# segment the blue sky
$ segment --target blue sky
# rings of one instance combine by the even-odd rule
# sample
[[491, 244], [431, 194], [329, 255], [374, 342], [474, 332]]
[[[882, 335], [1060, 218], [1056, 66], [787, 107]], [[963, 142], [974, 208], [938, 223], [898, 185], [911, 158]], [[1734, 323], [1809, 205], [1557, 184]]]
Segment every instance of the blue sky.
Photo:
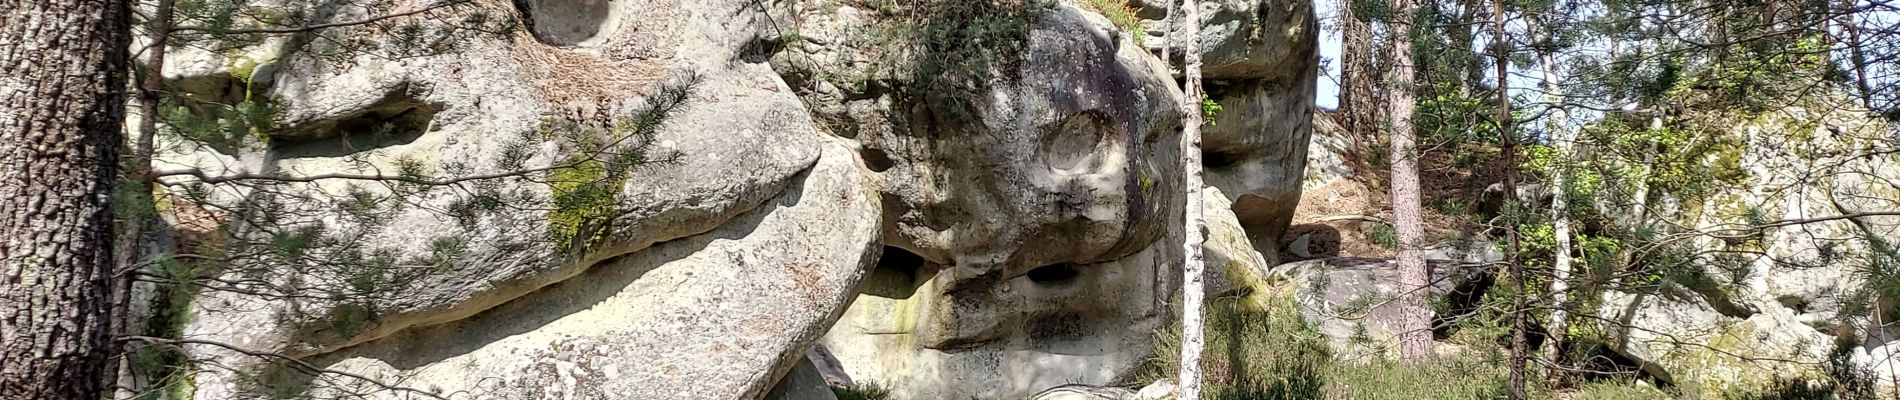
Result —
[[[1319, 41], [1319, 49], [1322, 60], [1335, 60], [1328, 63], [1326, 73], [1319, 77], [1315, 101], [1316, 105], [1328, 109], [1337, 108], [1338, 86], [1335, 80], [1337, 75], [1337, 60], [1341, 52], [1341, 39], [1337, 34], [1335, 29], [1322, 28]], [[1332, 24], [1336, 2], [1323, 0], [1317, 2], [1315, 10], [1319, 18], [1322, 27], [1326, 27]]]

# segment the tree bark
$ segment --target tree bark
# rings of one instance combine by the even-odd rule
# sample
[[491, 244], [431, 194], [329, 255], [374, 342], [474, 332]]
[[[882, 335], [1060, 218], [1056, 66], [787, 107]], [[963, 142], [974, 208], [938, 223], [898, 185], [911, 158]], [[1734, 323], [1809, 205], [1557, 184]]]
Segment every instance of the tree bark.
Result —
[[1431, 325], [1432, 313], [1426, 299], [1429, 281], [1429, 271], [1421, 248], [1423, 237], [1421, 195], [1417, 164], [1416, 142], [1412, 119], [1415, 102], [1413, 92], [1415, 75], [1412, 57], [1412, 34], [1413, 0], [1392, 0], [1393, 19], [1389, 28], [1387, 101], [1388, 107], [1391, 167], [1391, 198], [1397, 242], [1397, 263], [1402, 293], [1400, 299], [1401, 315], [1399, 341], [1402, 358], [1409, 361], [1422, 360], [1431, 357], [1432, 335]]
[[[1542, 81], [1541, 85], [1546, 94], [1546, 98], [1553, 108], [1547, 117], [1546, 128], [1557, 159], [1553, 166], [1551, 183], [1553, 199], [1551, 208], [1555, 243], [1552, 280], [1550, 286], [1552, 305], [1549, 318], [1550, 339], [1546, 341], [1545, 353], [1551, 364], [1558, 367], [1550, 370], [1548, 380], [1552, 387], [1563, 387], [1563, 343], [1567, 336], [1568, 326], [1567, 315], [1569, 282], [1572, 266], [1571, 239], [1571, 224], [1568, 215], [1568, 201], [1565, 188], [1568, 168], [1574, 136], [1565, 124], [1568, 112], [1558, 105], [1564, 100], [1557, 82], [1554, 53], [1547, 47], [1539, 47], [1538, 54]], [[1546, 42], [1552, 37], [1550, 24], [1539, 24], [1540, 19], [1532, 18], [1529, 23], [1543, 25], [1531, 27], [1543, 35]]]
[[[1502, 0], [1493, 0], [1493, 33], [1498, 100], [1499, 104], [1496, 122], [1501, 143], [1501, 161], [1498, 167], [1503, 180], [1503, 191], [1507, 204], [1517, 200], [1516, 157], [1518, 142], [1511, 113], [1511, 100], [1509, 94], [1509, 44], [1505, 29], [1504, 5]], [[1509, 399], [1522, 400], [1526, 398], [1525, 384], [1527, 372], [1527, 308], [1525, 272], [1518, 256], [1520, 248], [1517, 223], [1507, 223], [1505, 260], [1514, 289], [1511, 317], [1512, 321], [1510, 352]]]
[[[139, 119], [135, 135], [131, 142], [131, 155], [123, 164], [122, 191], [132, 200], [117, 207], [121, 209], [138, 208], [142, 210], [125, 213], [122, 217], [116, 239], [114, 258], [117, 262], [112, 278], [110, 335], [114, 338], [135, 335], [132, 308], [133, 272], [142, 264], [143, 244], [155, 213], [152, 157], [154, 153], [163, 87], [164, 65], [174, 24], [175, 0], [159, 0], [148, 23], [150, 42], [146, 48], [147, 55], [137, 81], [139, 88], [137, 100]], [[125, 357], [116, 357], [117, 363], [109, 368], [116, 369], [116, 377], [108, 377], [107, 385], [122, 387], [119, 398], [131, 393], [128, 388], [142, 388], [146, 385]], [[115, 344], [110, 351], [113, 355], [129, 353], [131, 343]]]
[[1464, 79], [1460, 83], [1460, 94], [1469, 96], [1474, 90], [1473, 86], [1484, 80], [1483, 61], [1473, 48], [1476, 40], [1476, 30], [1472, 28], [1478, 25], [1479, 12], [1481, 2], [1477, 0], [1461, 0], [1460, 5], [1460, 11], [1453, 34], [1454, 44], [1458, 51], [1469, 51], [1473, 52], [1464, 64], [1457, 66]]
[[1375, 73], [1372, 34], [1368, 26], [1353, 9], [1354, 0], [1340, 0], [1340, 23], [1342, 36], [1341, 91], [1338, 105], [1343, 127], [1360, 143], [1374, 143], [1378, 111], [1378, 105], [1374, 98]]
[[1179, 399], [1201, 399], [1201, 374], [1200, 361], [1204, 345], [1203, 333], [1204, 261], [1202, 245], [1206, 236], [1202, 212], [1202, 191], [1203, 185], [1201, 144], [1202, 102], [1199, 6], [1197, 0], [1183, 0], [1181, 19], [1184, 63], [1182, 153], [1183, 184], [1187, 193], [1184, 222], [1183, 309], [1182, 325], [1181, 366], [1179, 373]]
[[108, 392], [100, 376], [106, 373], [109, 328], [108, 299], [112, 253], [110, 200], [123, 126], [126, 72], [130, 34], [127, 2], [99, 0], [0, 0], [0, 399], [100, 399]]
[[[1844, 9], [1842, 13], [1843, 21], [1840, 25], [1846, 36], [1847, 42], [1846, 47], [1850, 53], [1849, 61], [1855, 76], [1855, 82], [1858, 96], [1864, 109], [1872, 110], [1871, 89], [1866, 71], [1866, 65], [1868, 61], [1861, 46], [1860, 29], [1853, 12]], [[1854, 2], [1850, 0], [1845, 2], [1845, 8], [1850, 9], [1854, 7]]]

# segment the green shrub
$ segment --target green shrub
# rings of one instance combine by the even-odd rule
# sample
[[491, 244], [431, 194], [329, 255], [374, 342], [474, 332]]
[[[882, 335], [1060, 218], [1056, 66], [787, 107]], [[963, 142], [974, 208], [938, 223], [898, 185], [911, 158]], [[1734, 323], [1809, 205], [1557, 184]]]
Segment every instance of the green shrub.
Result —
[[1125, 0], [1082, 0], [1078, 2], [1084, 8], [1098, 13], [1104, 16], [1130, 36], [1134, 43], [1138, 46], [1145, 46], [1146, 33], [1140, 19]]
[[[1208, 308], [1206, 331], [1207, 342], [1203, 355], [1204, 399], [1317, 399], [1326, 383], [1325, 373], [1331, 358], [1330, 351], [1322, 337], [1302, 320], [1289, 299], [1271, 302], [1269, 308], [1261, 310], [1246, 306], [1237, 298], [1222, 298], [1211, 301]], [[1141, 383], [1174, 377], [1179, 369], [1180, 330], [1176, 327], [1158, 334], [1157, 356], [1150, 359], [1136, 379]]]
[[891, 396], [889, 390], [875, 383], [866, 383], [864, 384], [857, 384], [846, 387], [836, 387], [830, 388], [839, 400], [888, 400]]
[[[1357, 365], [1337, 364], [1329, 371], [1331, 378], [1325, 395], [1329, 399], [1392, 400], [1439, 400], [1496, 399], [1508, 398], [1509, 371], [1503, 360], [1488, 360], [1470, 356], [1454, 356], [1413, 363], [1385, 361]], [[1550, 398], [1540, 394], [1536, 384], [1526, 384], [1531, 398]]]
[[[1335, 363], [1326, 339], [1304, 321], [1289, 298], [1281, 297], [1262, 309], [1251, 308], [1234, 298], [1214, 299], [1208, 306], [1206, 333], [1207, 343], [1203, 354], [1204, 388], [1203, 399], [1234, 400], [1304, 399], [1358, 400], [1367, 399], [1431, 399], [1459, 400], [1503, 398], [1508, 395], [1508, 369], [1497, 349], [1471, 349], [1464, 355], [1413, 363], [1386, 361], [1361, 364]], [[1178, 372], [1179, 327], [1158, 333], [1156, 353], [1127, 385], [1136, 386], [1161, 379], [1173, 379]], [[1548, 390], [1538, 385], [1540, 379], [1531, 377], [1530, 398], [1552, 398]]]

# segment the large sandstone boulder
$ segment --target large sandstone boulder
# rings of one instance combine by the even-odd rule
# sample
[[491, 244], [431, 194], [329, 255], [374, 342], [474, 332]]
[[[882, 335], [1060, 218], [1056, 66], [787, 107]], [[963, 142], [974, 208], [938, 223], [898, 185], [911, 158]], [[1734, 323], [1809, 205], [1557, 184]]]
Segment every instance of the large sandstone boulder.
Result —
[[1064, 264], [1034, 269], [1029, 274], [991, 284], [962, 288], [949, 286], [948, 268], [916, 257], [891, 257], [901, 252], [890, 249], [866, 282], [865, 290], [822, 341], [839, 359], [853, 382], [882, 384], [900, 399], [971, 398], [995, 399], [1022, 398], [1048, 387], [1072, 383], [1106, 384], [1131, 373], [1152, 353], [1155, 331], [1164, 327], [1173, 311], [1166, 300], [1176, 292], [1178, 277], [1167, 272], [1162, 254], [1175, 245], [1159, 242], [1155, 247], [1116, 261], [1093, 264]]
[[[1312, 2], [1276, 0], [1214, 0], [1197, 2], [1202, 13], [1201, 49], [1207, 97], [1222, 107], [1204, 128], [1203, 139], [1207, 183], [1223, 189], [1257, 249], [1275, 249], [1299, 202], [1305, 172], [1319, 62], [1317, 40], [1318, 28]], [[1160, 34], [1171, 27], [1178, 32], [1184, 24], [1165, 24], [1164, 1], [1137, 0], [1138, 13], [1149, 34], [1145, 41], [1157, 54], [1165, 44], [1174, 59], [1186, 52], [1184, 40], [1165, 40]], [[1275, 251], [1266, 251], [1267, 257], [1275, 257]]]
[[[1166, 322], [1165, 297], [1174, 291], [1155, 247], [1181, 202], [1177, 167], [1179, 96], [1159, 61], [1117, 34], [1105, 18], [1065, 3], [1028, 10], [1019, 70], [981, 84], [968, 98], [905, 94], [905, 90], [930, 90], [923, 79], [903, 74], [886, 80], [864, 78], [885, 73], [872, 62], [893, 49], [849, 40], [852, 31], [870, 24], [904, 24], [846, 6], [816, 6], [801, 13], [812, 38], [794, 46], [775, 63], [794, 82], [812, 79], [800, 93], [834, 133], [856, 139], [884, 197], [887, 252], [860, 297], [824, 341], [855, 382], [884, 385], [899, 398], [1020, 398], [1054, 385], [1075, 382], [1107, 382], [1125, 374], [1149, 354], [1153, 331]], [[843, 68], [855, 74], [821, 74], [829, 68]]]
[[[1311, 2], [1268, 0], [1198, 0], [1203, 22], [1200, 31], [1204, 77], [1211, 79], [1268, 78], [1306, 76], [1307, 83], [1316, 78], [1316, 41], [1318, 26]], [[1175, 58], [1181, 57], [1186, 47], [1183, 40], [1164, 40], [1162, 34], [1172, 27], [1175, 33], [1168, 37], [1180, 38], [1181, 24], [1169, 25], [1165, 20], [1168, 2], [1160, 0], [1132, 0], [1128, 2], [1139, 6], [1138, 14], [1148, 35], [1145, 41], [1157, 55], [1164, 44]], [[1294, 70], [1300, 66], [1309, 67], [1306, 71]]]
[[[1176, 155], [1179, 99], [1167, 69], [1102, 16], [1063, 1], [1033, 14], [1020, 76], [987, 82], [967, 109], [935, 97], [906, 95], [920, 79], [880, 68], [891, 49], [852, 38], [894, 23], [881, 14], [851, 7], [815, 5], [800, 12], [802, 40], [773, 61], [832, 132], [858, 140], [867, 163], [879, 176], [886, 207], [886, 244], [905, 252], [888, 251], [864, 292], [825, 341], [855, 381], [879, 383], [893, 389], [897, 398], [1020, 398], [1057, 384], [1107, 384], [1125, 375], [1150, 353], [1154, 330], [1164, 326], [1176, 310], [1164, 306], [1175, 291], [1174, 270], [1162, 266], [1179, 245], [1158, 240], [1180, 210]], [[1250, 73], [1222, 77], [1227, 111], [1208, 132], [1209, 152], [1221, 155], [1222, 165], [1209, 165], [1209, 181], [1222, 189], [1210, 192], [1211, 263], [1246, 285], [1268, 265], [1241, 227], [1276, 231], [1284, 226], [1298, 193], [1314, 67], [1312, 31], [1295, 31], [1289, 47], [1307, 50], [1273, 59], [1257, 58]], [[1232, 206], [1234, 200], [1265, 205], [1251, 208]], [[959, 113], [974, 116], [968, 121], [945, 118]], [[1235, 212], [1267, 210], [1236, 219]], [[995, 180], [969, 179], [974, 176], [1009, 177]], [[1232, 289], [1217, 280], [1214, 291]], [[1310, 22], [1310, 13], [1289, 17]]]
[[[1201, 52], [1208, 99], [1222, 106], [1204, 130], [1207, 181], [1223, 189], [1257, 249], [1275, 249], [1298, 204], [1306, 174], [1308, 138], [1312, 131], [1313, 105], [1318, 65], [1317, 41], [1318, 27], [1310, 2], [1266, 0], [1223, 0], [1198, 2], [1203, 16]], [[1149, 35], [1146, 42], [1158, 53], [1164, 45], [1176, 59], [1187, 50], [1182, 40], [1166, 41], [1162, 34], [1172, 28], [1177, 38], [1180, 24], [1167, 24], [1164, 2], [1141, 0], [1139, 12]], [[1269, 259], [1277, 258], [1275, 251], [1267, 251]]]
[[838, 397], [829, 386], [823, 374], [810, 358], [802, 358], [785, 377], [781, 379], [763, 399], [768, 400], [838, 400]]
[[1229, 295], [1243, 295], [1256, 306], [1265, 309], [1270, 301], [1275, 301], [1268, 290], [1270, 271], [1274, 266], [1264, 253], [1256, 250], [1237, 216], [1231, 210], [1229, 200], [1216, 186], [1203, 189], [1203, 215], [1208, 237], [1203, 245], [1208, 281], [1206, 285], [1209, 297]]
[[1612, 348], [1633, 360], [1638, 360], [1645, 372], [1659, 379], [1692, 388], [1710, 398], [1727, 389], [1759, 390], [1777, 379], [1799, 380], [1825, 377], [1818, 366], [1824, 365], [1836, 345], [1836, 338], [1802, 326], [1788, 309], [1776, 307], [1751, 315], [1725, 314], [1694, 294], [1676, 293], [1641, 294], [1613, 292], [1605, 295], [1603, 315], [1611, 318], [1604, 324], [1624, 326]]
[[[1277, 290], [1290, 291], [1304, 319], [1326, 337], [1335, 350], [1335, 358], [1350, 361], [1367, 361], [1396, 358], [1400, 315], [1397, 300], [1400, 292], [1396, 263], [1387, 259], [1326, 258], [1282, 264], [1273, 268], [1271, 280]], [[1468, 302], [1490, 285], [1492, 268], [1482, 263], [1468, 263], [1449, 260], [1428, 260], [1430, 271], [1429, 299], [1451, 303]]]
[[[166, 75], [198, 101], [248, 110], [227, 142], [202, 147], [168, 138], [160, 157], [173, 227], [186, 245], [241, 250], [252, 258], [154, 274], [212, 282], [208, 290], [158, 289], [153, 299], [182, 294], [183, 317], [151, 316], [177, 326], [191, 356], [212, 363], [191, 379], [197, 399], [358, 394], [399, 399], [431, 393], [470, 398], [698, 398], [821, 397], [809, 371], [793, 371], [820, 336], [837, 360], [809, 359], [828, 382], [890, 386], [902, 398], [1020, 398], [1063, 383], [1114, 383], [1151, 355], [1155, 332], [1173, 321], [1179, 240], [1164, 240], [1184, 207], [1178, 167], [1181, 98], [1168, 67], [1103, 16], [1066, 1], [1000, 11], [1000, 36], [918, 47], [876, 39], [898, 27], [936, 33], [969, 29], [841, 3], [722, 0], [528, 0], [464, 4], [424, 23], [425, 31], [457, 35], [430, 54], [312, 54], [279, 39], [227, 52], [179, 50]], [[1210, 94], [1226, 108], [1207, 130], [1210, 244], [1216, 294], [1253, 288], [1272, 258], [1253, 249], [1283, 228], [1299, 193], [1315, 67], [1313, 17], [1305, 2], [1275, 0], [1227, 4], [1209, 21]], [[516, 29], [469, 34], [445, 23], [474, 12], [520, 17]], [[921, 74], [917, 60], [963, 59], [945, 54], [985, 56], [961, 70]], [[367, 16], [346, 10], [327, 17], [341, 22]]]
[[1728, 152], [1706, 161], [1743, 172], [1738, 185], [1721, 187], [1695, 204], [1684, 204], [1672, 194], [1663, 194], [1652, 214], [1713, 235], [1687, 235], [1681, 247], [1721, 255], [1692, 257], [1694, 269], [1658, 278], [1633, 278], [1623, 283], [1627, 290], [1605, 294], [1598, 316], [1616, 351], [1642, 364], [1646, 371], [1712, 397], [1727, 390], [1756, 390], [1784, 381], [1824, 376], [1830, 371], [1860, 370], [1873, 373], [1874, 382], [1891, 382], [1893, 363], [1887, 353], [1895, 335], [1889, 318], [1892, 301], [1878, 294], [1868, 279], [1886, 258], [1867, 245], [1872, 237], [1890, 242], [1900, 231], [1900, 217], [1876, 216], [1749, 228], [1769, 221], [1794, 221], [1900, 208], [1900, 188], [1892, 185], [1891, 176], [1900, 176], [1900, 158], [1881, 150], [1894, 146], [1887, 127], [1865, 114], [1823, 98], [1806, 104], [1751, 115], [1737, 114], [1714, 120], [1734, 127], [1714, 140]]
[[[525, 13], [535, 22], [516, 31], [448, 37], [455, 44], [436, 53], [403, 58], [371, 52], [334, 57], [272, 52], [275, 42], [228, 54], [179, 52], [173, 79], [243, 96], [202, 96], [197, 101], [247, 100], [269, 105], [268, 122], [232, 146], [167, 143], [158, 163], [174, 202], [222, 220], [206, 245], [233, 245], [216, 237], [227, 233], [267, 247], [227, 249], [246, 257], [185, 272], [211, 277], [176, 322], [192, 356], [210, 363], [193, 377], [196, 398], [317, 395], [390, 384], [374, 395], [400, 398], [413, 389], [491, 398], [636, 397], [754, 398], [763, 394], [842, 312], [881, 246], [880, 206], [870, 178], [848, 146], [822, 134], [797, 97], [763, 61], [744, 58], [771, 22], [748, 1], [589, 1], [599, 14], [564, 1], [469, 5], [442, 13]], [[249, 176], [290, 177], [290, 181], [227, 180]], [[321, 366], [337, 373], [318, 374], [288, 366]], [[204, 228], [174, 217], [181, 232]], [[623, 169], [610, 165], [634, 160], [644, 165]], [[375, 179], [301, 178], [362, 175]], [[576, 196], [598, 186], [601, 195]], [[332, 19], [362, 18], [345, 11]]]
[[[1065, 3], [996, 17], [1032, 23], [1021, 38], [998, 37], [993, 40], [1021, 40], [1021, 50], [991, 67], [1014, 69], [979, 83], [970, 94], [942, 84], [948, 77], [906, 75], [881, 68], [889, 57], [925, 57], [903, 44], [852, 41], [866, 25], [889, 25], [888, 29], [952, 29], [905, 25], [912, 23], [849, 7], [815, 5], [801, 13], [811, 38], [793, 46], [774, 63], [793, 81], [813, 80], [798, 87], [821, 121], [827, 121], [834, 133], [857, 139], [887, 201], [887, 242], [940, 264], [955, 265], [962, 275], [1002, 274], [1004, 279], [1047, 264], [1107, 262], [1141, 250], [1165, 231], [1165, 213], [1179, 208], [1178, 168], [1179, 95], [1158, 61], [1113, 33], [1114, 28], [1105, 18]], [[938, 68], [977, 68], [964, 64]]]
[[[1240, 219], [1255, 247], [1263, 249], [1276, 249], [1280, 238], [1292, 219], [1300, 200], [1305, 179], [1315, 77], [1311, 74], [1289, 74], [1282, 78], [1237, 80], [1222, 84], [1209, 85], [1209, 97], [1223, 106], [1204, 131], [1206, 178], [1210, 185], [1221, 188], [1232, 203], [1231, 209]], [[1310, 56], [1291, 59], [1292, 68], [1317, 69], [1316, 63], [1293, 62], [1314, 59]]]
[[755, 398], [764, 394], [803, 355], [802, 349], [823, 334], [878, 253], [876, 203], [848, 150], [834, 144], [813, 169], [779, 197], [711, 232], [671, 241], [603, 263], [584, 274], [459, 321], [419, 328], [314, 358], [311, 363], [420, 387], [457, 388], [487, 399], [574, 398]]
[[[1151, 355], [1155, 331], [1164, 328], [1180, 310], [1169, 306], [1178, 296], [1178, 273], [1166, 254], [1178, 254], [1179, 243], [1158, 240], [1152, 247], [1127, 258], [1108, 263], [1043, 267], [986, 293], [1002, 301], [961, 303], [942, 308], [927, 308], [939, 295], [969, 295], [939, 288], [944, 267], [892, 249], [867, 279], [865, 291], [823, 341], [837, 355], [854, 382], [876, 382], [894, 390], [895, 398], [1021, 398], [1056, 385], [1075, 384], [1102, 385], [1119, 382]], [[1208, 296], [1249, 293], [1250, 301], [1270, 301], [1266, 286], [1268, 267], [1260, 253], [1253, 249], [1217, 187], [1203, 189], [1209, 238], [1204, 248], [1209, 275]], [[930, 347], [936, 330], [958, 326], [957, 319], [989, 322], [988, 340], [951, 347]], [[1038, 396], [1102, 396], [1120, 389], [1071, 386]]]

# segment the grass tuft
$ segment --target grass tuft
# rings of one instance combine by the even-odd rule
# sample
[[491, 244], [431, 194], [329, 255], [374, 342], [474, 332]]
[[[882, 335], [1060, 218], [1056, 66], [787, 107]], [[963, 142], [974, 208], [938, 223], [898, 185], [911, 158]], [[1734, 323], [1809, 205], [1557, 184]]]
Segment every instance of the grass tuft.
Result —
[[1125, 35], [1129, 35], [1135, 44], [1139, 47], [1145, 47], [1145, 39], [1147, 35], [1140, 18], [1135, 15], [1135, 10], [1125, 0], [1080, 0], [1078, 3], [1085, 8], [1098, 13], [1108, 18], [1112, 23], [1121, 28]]
[[839, 400], [890, 400], [891, 394], [889, 390], [875, 383], [866, 383], [853, 385], [846, 387], [836, 387], [830, 388]]

